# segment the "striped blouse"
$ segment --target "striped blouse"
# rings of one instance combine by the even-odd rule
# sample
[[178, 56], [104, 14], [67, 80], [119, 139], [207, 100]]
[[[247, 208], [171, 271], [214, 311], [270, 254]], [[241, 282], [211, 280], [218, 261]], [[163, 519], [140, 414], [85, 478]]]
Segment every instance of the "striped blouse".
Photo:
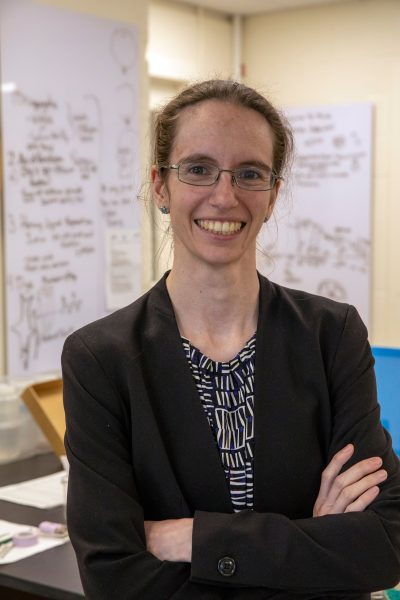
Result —
[[253, 508], [253, 467], [254, 445], [254, 374], [256, 334], [254, 334], [241, 351], [229, 362], [215, 362], [204, 355], [186, 339], [182, 337], [183, 346], [206, 415], [218, 447], [230, 494], [234, 512]]

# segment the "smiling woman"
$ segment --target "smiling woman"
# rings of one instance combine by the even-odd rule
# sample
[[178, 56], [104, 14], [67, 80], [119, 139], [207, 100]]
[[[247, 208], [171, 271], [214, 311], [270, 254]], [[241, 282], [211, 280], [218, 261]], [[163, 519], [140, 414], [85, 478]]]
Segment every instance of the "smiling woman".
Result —
[[66, 447], [70, 463], [68, 523], [87, 599], [266, 599], [368, 598], [368, 592], [396, 584], [400, 574], [400, 471], [389, 437], [380, 425], [372, 358], [365, 328], [354, 307], [276, 285], [256, 272], [256, 235], [272, 213], [292, 148], [292, 137], [283, 119], [265, 98], [252, 89], [233, 81], [211, 80], [188, 87], [160, 112], [156, 124], [152, 179], [153, 199], [164, 214], [169, 214], [174, 238], [174, 265], [156, 286], [133, 304], [70, 335], [63, 351], [64, 394], [67, 424]]

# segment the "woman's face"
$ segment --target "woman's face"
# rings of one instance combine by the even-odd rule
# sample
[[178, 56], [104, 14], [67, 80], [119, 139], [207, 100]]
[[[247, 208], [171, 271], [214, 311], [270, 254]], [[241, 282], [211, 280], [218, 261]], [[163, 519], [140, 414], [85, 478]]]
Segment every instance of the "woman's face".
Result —
[[[174, 265], [193, 269], [200, 265], [215, 267], [237, 263], [246, 268], [255, 265], [256, 238], [265, 218], [270, 216], [278, 193], [279, 182], [269, 191], [244, 190], [233, 184], [231, 174], [226, 172], [221, 173], [217, 182], [210, 186], [194, 186], [179, 181], [177, 171], [170, 170], [164, 182], [153, 168], [153, 187], [158, 206], [168, 206], [174, 238]], [[182, 110], [178, 118], [177, 131], [170, 158], [170, 164], [179, 164], [187, 159], [214, 164], [223, 169], [234, 169], [241, 166], [256, 165], [272, 166], [273, 152], [273, 134], [266, 120], [256, 111], [217, 100], [208, 100]]]

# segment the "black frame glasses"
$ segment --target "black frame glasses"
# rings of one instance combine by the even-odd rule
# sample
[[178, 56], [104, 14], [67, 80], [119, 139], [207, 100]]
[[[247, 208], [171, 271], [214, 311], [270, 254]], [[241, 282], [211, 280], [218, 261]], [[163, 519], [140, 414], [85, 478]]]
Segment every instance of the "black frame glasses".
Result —
[[[232, 181], [238, 188], [248, 191], [268, 191], [274, 188], [277, 181], [284, 179], [276, 174], [274, 170], [266, 166], [245, 165], [234, 169], [223, 169], [212, 163], [208, 163], [203, 161], [185, 161], [178, 164], [161, 166], [160, 169], [176, 170], [179, 181], [186, 184], [196, 186], [210, 186], [215, 184], [219, 179], [221, 172], [230, 172]], [[269, 178], [269, 183], [266, 182]]]

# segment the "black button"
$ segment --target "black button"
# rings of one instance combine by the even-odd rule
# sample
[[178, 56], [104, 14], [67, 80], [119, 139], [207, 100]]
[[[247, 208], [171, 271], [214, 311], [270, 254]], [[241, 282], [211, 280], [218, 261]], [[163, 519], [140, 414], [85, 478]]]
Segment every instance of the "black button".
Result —
[[230, 557], [222, 557], [218, 562], [218, 572], [223, 576], [227, 577], [231, 576], [235, 573], [236, 569], [236, 564], [234, 559]]

